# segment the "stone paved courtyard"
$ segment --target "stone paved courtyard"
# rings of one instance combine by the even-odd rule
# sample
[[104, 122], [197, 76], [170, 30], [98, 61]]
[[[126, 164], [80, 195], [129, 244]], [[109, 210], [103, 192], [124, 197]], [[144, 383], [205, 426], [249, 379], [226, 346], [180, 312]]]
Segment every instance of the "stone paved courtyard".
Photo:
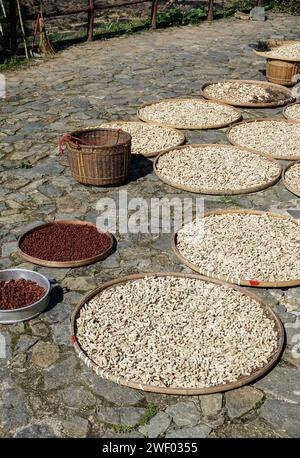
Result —
[[[170, 249], [171, 235], [117, 235], [118, 251], [103, 262], [79, 269], [47, 269], [26, 263], [15, 254], [19, 234], [38, 223], [61, 219], [78, 219], [94, 221], [97, 215], [95, 204], [102, 196], [117, 197], [119, 189], [127, 189], [130, 197], [192, 196], [161, 183], [152, 172], [152, 160], [134, 157], [130, 181], [125, 187], [109, 189], [83, 186], [73, 180], [65, 159], [59, 161], [56, 154], [59, 135], [79, 127], [113, 119], [135, 119], [137, 107], [143, 102], [158, 98], [197, 94], [203, 82], [224, 77], [263, 79], [264, 62], [247, 45], [274, 36], [299, 39], [299, 17], [285, 16], [272, 16], [265, 24], [229, 19], [201, 25], [147, 32], [73, 47], [38, 65], [7, 74], [8, 98], [0, 102], [0, 138], [1, 222], [2, 256], [0, 263], [2, 269], [17, 266], [37, 270], [57, 282], [63, 289], [63, 299], [39, 317], [28, 322], [0, 327], [1, 334], [5, 336], [7, 349], [6, 359], [0, 359], [0, 437], [144, 437], [300, 437], [300, 360], [291, 350], [298, 340], [300, 313], [300, 287], [282, 290], [257, 290], [281, 317], [287, 331], [287, 347], [279, 364], [266, 376], [255, 384], [222, 394], [188, 397], [164, 396], [137, 391], [113, 384], [98, 377], [81, 363], [72, 348], [69, 333], [69, 321], [72, 310], [85, 293], [106, 280], [133, 273], [149, 271], [190, 271], [177, 261]], [[205, 196], [206, 210], [236, 207], [268, 210], [300, 217], [300, 200], [278, 184], [267, 190], [230, 199], [214, 196]], [[226, 129], [186, 132], [189, 142], [209, 143], [226, 142]], [[242, 111], [245, 118], [276, 116], [282, 118], [282, 108]], [[22, 161], [29, 161], [33, 166], [27, 169], [20, 167]]]

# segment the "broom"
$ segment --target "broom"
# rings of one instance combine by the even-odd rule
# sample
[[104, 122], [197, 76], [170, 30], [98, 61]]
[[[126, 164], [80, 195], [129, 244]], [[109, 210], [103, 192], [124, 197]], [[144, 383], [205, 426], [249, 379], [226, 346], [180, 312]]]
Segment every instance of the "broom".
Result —
[[29, 59], [28, 49], [27, 45], [25, 32], [23, 19], [21, 9], [20, 1], [18, 0], [17, 1], [17, 7], [20, 24], [23, 40], [25, 53], [26, 59]]
[[44, 56], [51, 56], [55, 55], [55, 52], [53, 47], [49, 39], [48, 38], [45, 25], [45, 21], [43, 15], [42, 7], [42, 3], [40, 3], [40, 15], [38, 20], [39, 22], [40, 34], [40, 38], [39, 45], [40, 53]]

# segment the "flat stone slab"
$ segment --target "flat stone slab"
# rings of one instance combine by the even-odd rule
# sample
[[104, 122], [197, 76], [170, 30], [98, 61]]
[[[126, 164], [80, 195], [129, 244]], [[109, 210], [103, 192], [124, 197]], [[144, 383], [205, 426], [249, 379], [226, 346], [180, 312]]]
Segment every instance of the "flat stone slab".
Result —
[[251, 9], [250, 14], [250, 19], [254, 21], [265, 21], [266, 18], [265, 9], [264, 7], [255, 7]]
[[1, 381], [0, 390], [0, 424], [2, 428], [8, 431], [12, 431], [16, 428], [24, 426], [28, 423], [30, 416], [31, 412], [26, 399], [24, 391], [12, 380], [8, 378], [4, 379], [1, 376], [5, 374], [4, 370], [0, 370], [0, 376]]
[[217, 436], [223, 438], [272, 438], [287, 437], [282, 431], [278, 431], [278, 429], [275, 425], [271, 425], [263, 419], [259, 418], [248, 422], [234, 422], [227, 424], [222, 428], [217, 430]]
[[140, 427], [139, 430], [144, 436], [151, 438], [156, 438], [160, 436], [167, 431], [171, 423], [171, 417], [167, 414], [164, 412], [160, 412], [154, 416], [150, 421], [149, 424]]
[[165, 437], [168, 438], [204, 438], [208, 437], [209, 433], [211, 432], [211, 428], [209, 426], [202, 424], [203, 425], [198, 425], [194, 427], [186, 427], [182, 428], [172, 431], [168, 432]]
[[172, 419], [175, 424], [180, 427], [187, 426], [194, 426], [200, 422], [201, 417], [201, 413], [197, 406], [193, 402], [189, 401], [182, 401], [168, 407], [165, 411]]
[[88, 420], [85, 419], [80, 417], [75, 416], [71, 419], [69, 419], [62, 422], [62, 430], [64, 434], [68, 437], [73, 438], [84, 438], [88, 436], [89, 428], [89, 424]]
[[222, 405], [223, 399], [222, 394], [216, 393], [217, 394], [213, 394], [202, 396], [200, 399], [201, 404], [201, 408], [203, 415], [209, 417], [213, 417], [217, 415], [222, 409]]
[[31, 348], [37, 343], [39, 339], [37, 337], [33, 337], [28, 335], [24, 335], [20, 336], [19, 340], [15, 348], [14, 354], [25, 352]]
[[297, 288], [292, 288], [285, 292], [284, 297], [282, 302], [289, 311], [296, 311], [300, 312], [300, 287], [295, 287]]
[[242, 416], [254, 408], [258, 403], [262, 401], [264, 394], [259, 390], [252, 387], [245, 386], [235, 390], [229, 391], [225, 393], [226, 408], [229, 416], [231, 419], [240, 417]]
[[43, 373], [44, 377], [44, 389], [49, 390], [58, 388], [66, 386], [66, 384], [70, 384], [73, 381], [78, 361], [75, 356], [69, 356], [68, 358], [49, 367], [45, 369]]
[[261, 410], [261, 417], [268, 421], [272, 425], [278, 427], [283, 430], [284, 433], [291, 437], [299, 438], [300, 424], [300, 412], [299, 405], [297, 405], [286, 402], [273, 399], [267, 399], [263, 406]]
[[94, 396], [84, 387], [80, 386], [75, 386], [77, 387], [71, 386], [73, 387], [68, 387], [63, 390], [60, 394], [64, 404], [68, 407], [75, 409], [73, 410], [85, 409], [89, 407], [96, 407], [96, 400]]
[[270, 394], [277, 399], [293, 403], [300, 403], [300, 371], [295, 368], [283, 367], [276, 366], [272, 371], [254, 385], [263, 390], [265, 393]]
[[59, 347], [56, 346], [50, 343], [48, 343], [41, 341], [34, 347], [32, 352], [32, 356], [31, 356], [33, 364], [37, 366], [42, 368], [46, 368], [50, 366], [56, 362], [59, 358], [60, 354]]
[[135, 406], [145, 399], [143, 394], [137, 390], [132, 389], [118, 385], [101, 378], [91, 371], [82, 373], [82, 381], [87, 384], [90, 388], [95, 394], [104, 398], [108, 401], [114, 404], [124, 406]]
[[55, 432], [49, 425], [37, 424], [33, 423], [33, 424], [27, 426], [19, 430], [15, 433], [13, 437], [16, 438], [51, 438], [60, 437]]
[[7, 242], [2, 245], [2, 256], [3, 258], [9, 256], [17, 250], [17, 246], [18, 246], [17, 242]]
[[142, 419], [146, 413], [146, 409], [137, 407], [102, 407], [97, 411], [97, 415], [100, 421], [111, 424], [117, 424], [131, 426], [136, 426]]

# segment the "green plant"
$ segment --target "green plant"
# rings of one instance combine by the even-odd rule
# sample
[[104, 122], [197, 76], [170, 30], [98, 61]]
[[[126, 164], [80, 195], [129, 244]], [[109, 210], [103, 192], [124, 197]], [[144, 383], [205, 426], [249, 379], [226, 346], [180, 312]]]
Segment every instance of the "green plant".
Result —
[[27, 169], [32, 168], [32, 164], [29, 161], [25, 160], [21, 160], [20, 162], [19, 160], [18, 167], [18, 168]]
[[177, 9], [171, 9], [171, 10], [159, 13], [157, 17], [157, 21], [158, 27], [164, 28], [165, 27], [174, 26], [178, 26], [183, 25], [184, 15], [184, 14], [181, 10]]
[[184, 23], [187, 24], [192, 23], [190, 24], [195, 24], [206, 18], [207, 14], [207, 12], [200, 8], [195, 8], [185, 14]]
[[148, 403], [146, 407], [146, 412], [144, 416], [140, 422], [140, 425], [144, 425], [148, 424], [153, 417], [157, 414], [159, 410], [158, 407], [151, 403]]
[[294, 15], [299, 15], [300, 13], [300, 3], [299, 1], [291, 0], [273, 0], [272, 3], [273, 9], [275, 12], [279, 12], [288, 13]]
[[6, 58], [3, 63], [0, 63], [0, 72], [2, 71], [11, 70], [15, 68], [25, 64], [27, 62], [14, 57], [9, 57], [11, 58]]
[[123, 425], [115, 424], [113, 425], [112, 425], [114, 432], [119, 434], [123, 433], [124, 434], [131, 432], [135, 430], [135, 426], [131, 425]]
[[223, 196], [219, 198], [220, 202], [226, 205], [237, 205], [237, 203], [234, 199], [229, 196]]

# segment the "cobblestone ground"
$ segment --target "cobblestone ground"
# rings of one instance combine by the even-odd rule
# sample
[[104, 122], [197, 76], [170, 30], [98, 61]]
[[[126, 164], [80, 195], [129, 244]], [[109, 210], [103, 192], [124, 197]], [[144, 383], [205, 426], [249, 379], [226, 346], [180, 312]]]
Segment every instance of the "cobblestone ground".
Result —
[[[278, 366], [256, 384], [222, 394], [188, 397], [161, 396], [124, 388], [101, 379], [80, 363], [71, 346], [68, 327], [71, 312], [83, 294], [106, 280], [122, 275], [144, 271], [187, 271], [170, 252], [170, 235], [118, 235], [118, 251], [106, 260], [86, 268], [60, 270], [41, 268], [22, 261], [15, 252], [18, 235], [35, 224], [55, 219], [72, 218], [94, 221], [97, 214], [94, 203], [102, 196], [116, 197], [119, 190], [82, 186], [72, 179], [66, 161], [59, 162], [55, 154], [58, 135], [83, 125], [93, 125], [95, 120], [134, 119], [138, 104], [151, 99], [197, 93], [203, 82], [223, 77], [263, 79], [264, 63], [247, 45], [272, 36], [296, 37], [299, 17], [273, 16], [264, 24], [231, 19], [198, 26], [155, 31], [74, 47], [39, 65], [8, 74], [8, 98], [1, 102], [0, 195], [2, 251], [1, 268], [20, 266], [37, 270], [56, 280], [64, 289], [63, 301], [37, 318], [28, 322], [9, 326], [0, 326], [0, 331], [6, 340], [6, 359], [0, 359], [1, 388], [0, 415], [0, 436], [18, 437], [47, 436], [148, 437], [299, 437], [300, 425], [299, 392], [300, 362], [291, 351], [291, 344], [297, 340], [297, 329], [300, 310], [300, 288], [281, 290], [258, 290], [280, 316], [286, 326], [287, 347]], [[205, 195], [206, 209], [236, 207], [272, 210], [300, 217], [299, 199], [291, 194], [279, 184], [262, 192], [227, 199]], [[161, 183], [153, 174], [151, 160], [136, 157], [133, 161], [131, 181], [121, 189], [127, 189], [130, 197], [190, 196]], [[226, 130], [186, 132], [190, 142], [226, 142]], [[244, 117], [273, 116], [282, 117], [280, 109], [244, 110]], [[20, 168], [20, 161], [31, 161], [33, 168]]]

